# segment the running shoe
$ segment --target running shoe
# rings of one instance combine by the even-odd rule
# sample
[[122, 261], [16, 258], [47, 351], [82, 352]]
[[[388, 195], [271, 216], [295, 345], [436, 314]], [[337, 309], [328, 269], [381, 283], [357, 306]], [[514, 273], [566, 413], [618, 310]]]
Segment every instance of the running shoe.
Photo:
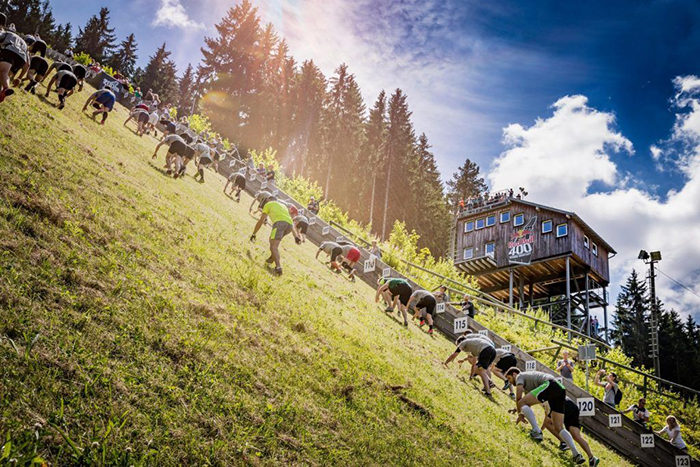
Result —
[[0, 102], [3, 102], [5, 98], [13, 94], [14, 94], [14, 90], [13, 90], [9, 88], [0, 92]]
[[384, 311], [388, 313], [390, 313], [394, 311], [392, 307], [386, 307]]
[[279, 276], [283, 275], [282, 274], [282, 268], [275, 268], [274, 271], [275, 274]]
[[566, 451], [570, 449], [568, 445], [564, 442], [560, 442], [559, 449], [562, 451]]
[[515, 400], [516, 397], [514, 393], [510, 393], [509, 396], [512, 400]]
[[543, 435], [541, 431], [533, 430], [531, 430], [530, 433], [530, 437], [536, 441], [541, 442], [543, 441]]
[[419, 326], [421, 326], [421, 327], [425, 325], [425, 320], [421, 320]]
[[585, 463], [585, 460], [582, 454], [578, 453], [573, 459], [574, 463], [578, 465]]
[[505, 391], [506, 390], [510, 388], [511, 387], [511, 383], [508, 381], [506, 381], [502, 389], [503, 390]]
[[432, 335], [433, 333], [433, 329], [429, 329], [428, 332], [428, 334]]
[[601, 460], [596, 457], [592, 457], [589, 461], [589, 466], [592, 467], [596, 467], [599, 465], [600, 461]]

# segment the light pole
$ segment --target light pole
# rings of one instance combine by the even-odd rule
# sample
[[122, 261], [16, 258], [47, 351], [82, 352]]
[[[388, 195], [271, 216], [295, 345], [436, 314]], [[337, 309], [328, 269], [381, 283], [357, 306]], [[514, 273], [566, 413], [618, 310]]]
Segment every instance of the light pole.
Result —
[[660, 370], [659, 345], [658, 328], [659, 330], [659, 315], [658, 304], [656, 296], [655, 281], [656, 274], [654, 265], [662, 259], [661, 252], [657, 251], [649, 253], [642, 249], [639, 254], [638, 259], [644, 260], [644, 263], [649, 265], [649, 273], [651, 304], [650, 328], [651, 346], [651, 356], [653, 360], [655, 373], [657, 377], [661, 377]]

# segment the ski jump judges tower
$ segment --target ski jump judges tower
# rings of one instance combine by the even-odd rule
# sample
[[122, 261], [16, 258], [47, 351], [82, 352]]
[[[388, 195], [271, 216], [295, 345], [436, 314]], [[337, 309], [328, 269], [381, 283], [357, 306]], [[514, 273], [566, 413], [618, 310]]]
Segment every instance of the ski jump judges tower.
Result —
[[552, 322], [570, 327], [579, 327], [581, 332], [591, 336], [595, 332], [590, 324], [590, 311], [602, 307], [604, 320], [597, 337], [608, 340], [607, 289], [609, 282], [609, 259], [616, 254], [613, 248], [576, 214], [512, 197], [502, 193], [493, 195], [486, 200], [472, 201], [456, 215], [452, 233], [451, 250], [455, 265], [460, 270], [475, 277], [483, 291], [512, 306], [541, 308], [549, 313]]

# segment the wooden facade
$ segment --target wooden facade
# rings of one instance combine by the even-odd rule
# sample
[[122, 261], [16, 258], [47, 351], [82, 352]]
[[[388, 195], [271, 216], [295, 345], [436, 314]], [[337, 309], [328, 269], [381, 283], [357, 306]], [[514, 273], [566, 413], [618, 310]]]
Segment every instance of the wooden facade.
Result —
[[[604, 308], [607, 330], [607, 287], [609, 283], [609, 258], [616, 253], [611, 246], [574, 213], [513, 198], [507, 198], [501, 202], [462, 212], [456, 216], [451, 247], [456, 267], [477, 279], [482, 290], [512, 304], [549, 307], [553, 318], [571, 327], [572, 309], [575, 317], [578, 309], [585, 322], [590, 316], [590, 309], [598, 307]], [[515, 263], [509, 254], [509, 241], [522, 238], [523, 228], [533, 221], [532, 229], [531, 254], [527, 260]]]

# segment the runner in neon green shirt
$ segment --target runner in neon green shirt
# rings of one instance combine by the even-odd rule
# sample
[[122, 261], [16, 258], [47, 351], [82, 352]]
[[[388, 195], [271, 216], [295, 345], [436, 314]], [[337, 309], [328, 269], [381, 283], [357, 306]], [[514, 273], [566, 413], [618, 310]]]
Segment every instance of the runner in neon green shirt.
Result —
[[282, 272], [280, 259], [279, 246], [280, 242], [288, 233], [293, 232], [296, 244], [300, 244], [301, 240], [296, 229], [293, 224], [293, 221], [288, 209], [287, 205], [275, 200], [261, 200], [262, 214], [256, 225], [250, 240], [255, 241], [257, 233], [264, 224], [268, 215], [272, 224], [272, 229], [270, 237], [270, 247], [271, 255], [266, 261], [267, 265], [274, 262], [275, 266], [275, 273], [281, 276]]

